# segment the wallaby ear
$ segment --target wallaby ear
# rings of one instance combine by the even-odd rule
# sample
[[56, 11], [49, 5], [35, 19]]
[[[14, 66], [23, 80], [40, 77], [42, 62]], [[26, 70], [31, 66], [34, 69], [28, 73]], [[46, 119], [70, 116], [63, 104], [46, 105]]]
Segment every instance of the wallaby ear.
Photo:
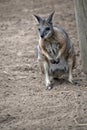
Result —
[[38, 22], [39, 23], [43, 22], [42, 21], [42, 18], [36, 15], [34, 15], [34, 16]]
[[46, 20], [48, 23], [52, 23], [52, 19], [55, 12], [54, 10], [48, 17]]

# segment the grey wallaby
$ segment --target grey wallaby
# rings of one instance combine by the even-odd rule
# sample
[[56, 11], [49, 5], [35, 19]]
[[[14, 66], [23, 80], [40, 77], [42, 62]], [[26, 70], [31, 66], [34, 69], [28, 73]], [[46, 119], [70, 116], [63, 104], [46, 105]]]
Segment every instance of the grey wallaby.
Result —
[[[64, 29], [62, 27], [58, 26], [54, 26], [52, 20], [54, 13], [53, 11], [47, 18], [41, 18], [40, 16], [34, 15], [38, 22], [39, 41], [39, 43], [37, 47], [38, 51], [38, 60], [39, 60], [42, 72], [45, 74], [45, 78], [46, 84], [47, 89], [51, 89], [52, 87], [52, 83], [51, 79], [53, 79], [54, 72], [56, 73], [57, 71], [58, 74], [58, 68], [60, 72], [60, 68], [63, 72], [64, 69], [64, 72], [67, 71], [69, 76], [68, 77], [68, 81], [71, 83], [73, 83], [73, 79], [72, 72], [73, 68], [75, 65], [75, 61], [76, 61], [74, 48], [72, 43], [68, 35]], [[50, 76], [51, 74], [51, 78], [50, 80]], [[60, 77], [60, 74], [59, 75]]]

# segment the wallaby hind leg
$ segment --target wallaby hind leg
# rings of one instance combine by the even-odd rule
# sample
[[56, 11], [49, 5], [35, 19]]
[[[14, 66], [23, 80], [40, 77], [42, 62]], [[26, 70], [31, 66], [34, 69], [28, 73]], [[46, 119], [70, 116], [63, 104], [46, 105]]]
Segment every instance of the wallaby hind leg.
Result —
[[43, 65], [44, 63], [44, 67], [45, 79], [47, 89], [49, 89], [49, 91], [52, 87], [52, 84], [50, 80], [49, 70], [49, 66], [47, 61], [44, 61]]
[[73, 60], [72, 59], [68, 59], [68, 63], [69, 73], [68, 81], [73, 84], [73, 79], [72, 72], [73, 64]]

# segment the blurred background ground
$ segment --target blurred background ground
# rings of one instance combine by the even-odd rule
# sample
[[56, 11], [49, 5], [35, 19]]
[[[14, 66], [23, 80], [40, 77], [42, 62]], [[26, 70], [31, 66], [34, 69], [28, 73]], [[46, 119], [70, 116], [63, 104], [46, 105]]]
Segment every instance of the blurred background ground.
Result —
[[[73, 0], [15, 0], [0, 0], [0, 130], [87, 130], [87, 80], [81, 68], [81, 62], [79, 45], [77, 37], [76, 22], [75, 23], [74, 5]], [[44, 78], [41, 74], [39, 70], [35, 52], [36, 45], [38, 44], [38, 35], [36, 25], [37, 24], [32, 14], [37, 14], [43, 17], [47, 16], [55, 9], [54, 24], [60, 24], [67, 31], [75, 47], [77, 61], [76, 65], [76, 69], [73, 70], [74, 80], [78, 83], [75, 85], [71, 85], [65, 81], [61, 83], [61, 81], [56, 81], [54, 87], [51, 91], [47, 91], [44, 82]]]

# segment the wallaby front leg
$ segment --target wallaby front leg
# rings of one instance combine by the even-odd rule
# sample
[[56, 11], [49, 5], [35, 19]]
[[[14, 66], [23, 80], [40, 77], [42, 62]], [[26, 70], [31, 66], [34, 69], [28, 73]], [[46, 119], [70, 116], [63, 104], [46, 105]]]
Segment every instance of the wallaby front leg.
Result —
[[60, 50], [56, 58], [56, 61], [59, 62], [61, 55], [61, 50]]
[[40, 49], [43, 49], [41, 50], [43, 55], [49, 60], [52, 61], [53, 59], [48, 53], [45, 49], [44, 47]]
[[44, 66], [45, 78], [46, 86], [48, 90], [49, 88], [49, 91], [52, 87], [51, 80], [50, 82], [49, 70], [49, 66], [47, 62], [45, 60], [44, 62]]
[[53, 59], [49, 54], [46, 49], [44, 45], [44, 41], [41, 39], [39, 40], [39, 44], [41, 51], [42, 55], [44, 55], [47, 59], [51, 61], [52, 59], [53, 61]]
[[56, 58], [58, 61], [64, 52], [66, 47], [66, 44], [63, 44], [61, 49], [60, 49], [58, 54]]

